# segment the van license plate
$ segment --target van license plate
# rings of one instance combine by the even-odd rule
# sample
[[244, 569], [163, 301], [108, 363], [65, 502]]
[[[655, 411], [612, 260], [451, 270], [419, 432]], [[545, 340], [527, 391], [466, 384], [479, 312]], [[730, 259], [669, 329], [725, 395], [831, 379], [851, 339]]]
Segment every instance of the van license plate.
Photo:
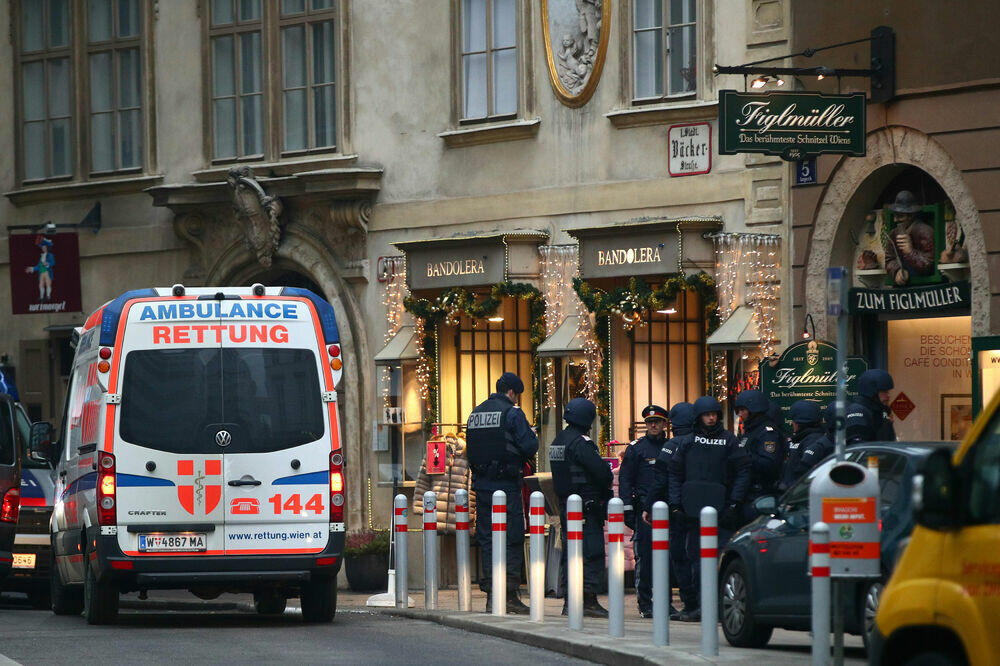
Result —
[[36, 562], [36, 554], [32, 553], [27, 554], [21, 553], [14, 553], [12, 567], [22, 569], [31, 569], [35, 568]]
[[192, 534], [139, 534], [139, 551], [144, 552], [172, 552], [183, 551], [192, 552], [205, 551], [207, 547], [206, 533], [196, 533]]

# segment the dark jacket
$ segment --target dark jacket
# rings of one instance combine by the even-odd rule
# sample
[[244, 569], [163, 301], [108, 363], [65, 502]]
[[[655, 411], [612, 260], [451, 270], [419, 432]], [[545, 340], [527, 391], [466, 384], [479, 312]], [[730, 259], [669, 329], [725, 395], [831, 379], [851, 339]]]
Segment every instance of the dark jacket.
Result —
[[751, 481], [748, 499], [752, 500], [762, 495], [770, 494], [776, 491], [781, 475], [782, 463], [786, 455], [786, 440], [780, 431], [773, 424], [772, 418], [765, 412], [752, 414], [745, 425], [743, 445], [751, 459]]
[[828, 436], [822, 424], [817, 424], [802, 426], [792, 437], [789, 443], [788, 457], [784, 465], [781, 484], [781, 490], [787, 489], [813, 468], [817, 464], [834, 451], [834, 445]]
[[885, 406], [876, 398], [859, 395], [855, 401], [848, 405], [845, 421], [846, 431], [846, 440], [848, 445], [858, 443], [877, 441], [895, 441], [896, 437], [889, 408]]
[[[596, 444], [585, 434], [586, 430], [568, 423], [565, 429], [556, 437], [551, 447], [564, 446], [564, 464], [552, 464], [553, 477], [559, 474], [569, 478], [553, 479], [555, 485], [566, 490], [565, 496], [557, 492], [562, 500], [572, 494], [579, 494], [583, 500], [585, 505], [592, 500], [604, 502], [611, 498], [612, 494], [611, 488], [613, 480], [613, 474], [609, 465], [601, 456]], [[579, 470], [582, 474], [573, 474], [573, 468]]]
[[656, 438], [647, 434], [632, 442], [624, 454], [619, 472], [619, 496], [626, 505], [631, 505], [633, 510], [638, 513], [648, 508], [645, 504], [645, 497], [654, 484], [655, 480], [655, 471], [654, 467], [661, 450], [667, 441], [666, 437], [662, 435]]
[[739, 504], [745, 500], [749, 489], [751, 461], [736, 436], [718, 424], [709, 430], [698, 421], [692, 435], [680, 442], [669, 464], [669, 503], [672, 509], [680, 508], [691, 517], [696, 517], [702, 506], [712, 505], [719, 511], [728, 504]]

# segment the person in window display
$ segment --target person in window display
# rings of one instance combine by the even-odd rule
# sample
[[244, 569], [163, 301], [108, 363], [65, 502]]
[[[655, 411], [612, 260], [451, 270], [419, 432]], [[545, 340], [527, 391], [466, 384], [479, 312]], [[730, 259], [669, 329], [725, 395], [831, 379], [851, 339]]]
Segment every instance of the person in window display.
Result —
[[473, 410], [467, 423], [467, 455], [472, 471], [472, 486], [481, 505], [476, 520], [476, 540], [480, 547], [483, 576], [480, 580], [480, 588], [487, 593], [486, 611], [491, 609], [492, 525], [492, 512], [483, 508], [492, 504], [493, 493], [498, 490], [505, 491], [507, 504], [507, 530], [506, 547], [507, 569], [507, 591], [506, 612], [513, 614], [526, 614], [528, 609], [519, 598], [520, 574], [524, 553], [524, 515], [521, 489], [524, 463], [535, 455], [538, 449], [538, 440], [517, 402], [524, 389], [523, 381], [514, 373], [504, 372], [496, 383], [496, 392]]
[[893, 203], [888, 206], [893, 215], [894, 226], [889, 230], [884, 245], [886, 260], [886, 269], [896, 286], [905, 286], [913, 276], [927, 276], [933, 274], [935, 269], [935, 256], [934, 231], [932, 227], [918, 219], [917, 215], [922, 209], [912, 192], [903, 189], [897, 195]]

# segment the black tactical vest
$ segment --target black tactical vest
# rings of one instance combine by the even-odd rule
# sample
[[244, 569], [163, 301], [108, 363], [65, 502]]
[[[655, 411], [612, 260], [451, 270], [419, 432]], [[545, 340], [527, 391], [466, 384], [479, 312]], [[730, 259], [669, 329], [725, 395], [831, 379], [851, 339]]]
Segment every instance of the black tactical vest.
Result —
[[589, 480], [584, 468], [572, 460], [574, 456], [568, 455], [570, 447], [579, 439], [583, 438], [582, 433], [572, 428], [565, 428], [556, 437], [549, 448], [549, 460], [555, 494], [560, 498], [565, 498], [574, 493], [583, 495], [582, 490], [589, 485]]
[[484, 467], [494, 463], [519, 467], [522, 462], [513, 447], [508, 445], [505, 425], [507, 413], [515, 406], [508, 400], [495, 394], [476, 407], [471, 413], [467, 423], [467, 454], [469, 463], [473, 468]]

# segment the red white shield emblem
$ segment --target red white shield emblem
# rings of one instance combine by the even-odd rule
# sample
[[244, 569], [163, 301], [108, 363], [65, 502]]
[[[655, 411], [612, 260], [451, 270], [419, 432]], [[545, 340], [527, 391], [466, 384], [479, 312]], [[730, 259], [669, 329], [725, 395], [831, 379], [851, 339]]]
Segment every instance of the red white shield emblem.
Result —
[[[221, 460], [203, 460], [203, 465], [196, 471], [194, 460], [177, 460], [177, 472], [179, 476], [191, 477], [192, 485], [184, 485], [178, 484], [178, 495], [181, 505], [188, 513], [195, 515], [196, 503], [199, 509], [203, 508], [204, 514], [210, 514], [219, 503], [222, 494], [221, 475]], [[210, 480], [217, 480], [218, 484], [207, 484]], [[209, 477], [219, 477], [213, 479]]]

